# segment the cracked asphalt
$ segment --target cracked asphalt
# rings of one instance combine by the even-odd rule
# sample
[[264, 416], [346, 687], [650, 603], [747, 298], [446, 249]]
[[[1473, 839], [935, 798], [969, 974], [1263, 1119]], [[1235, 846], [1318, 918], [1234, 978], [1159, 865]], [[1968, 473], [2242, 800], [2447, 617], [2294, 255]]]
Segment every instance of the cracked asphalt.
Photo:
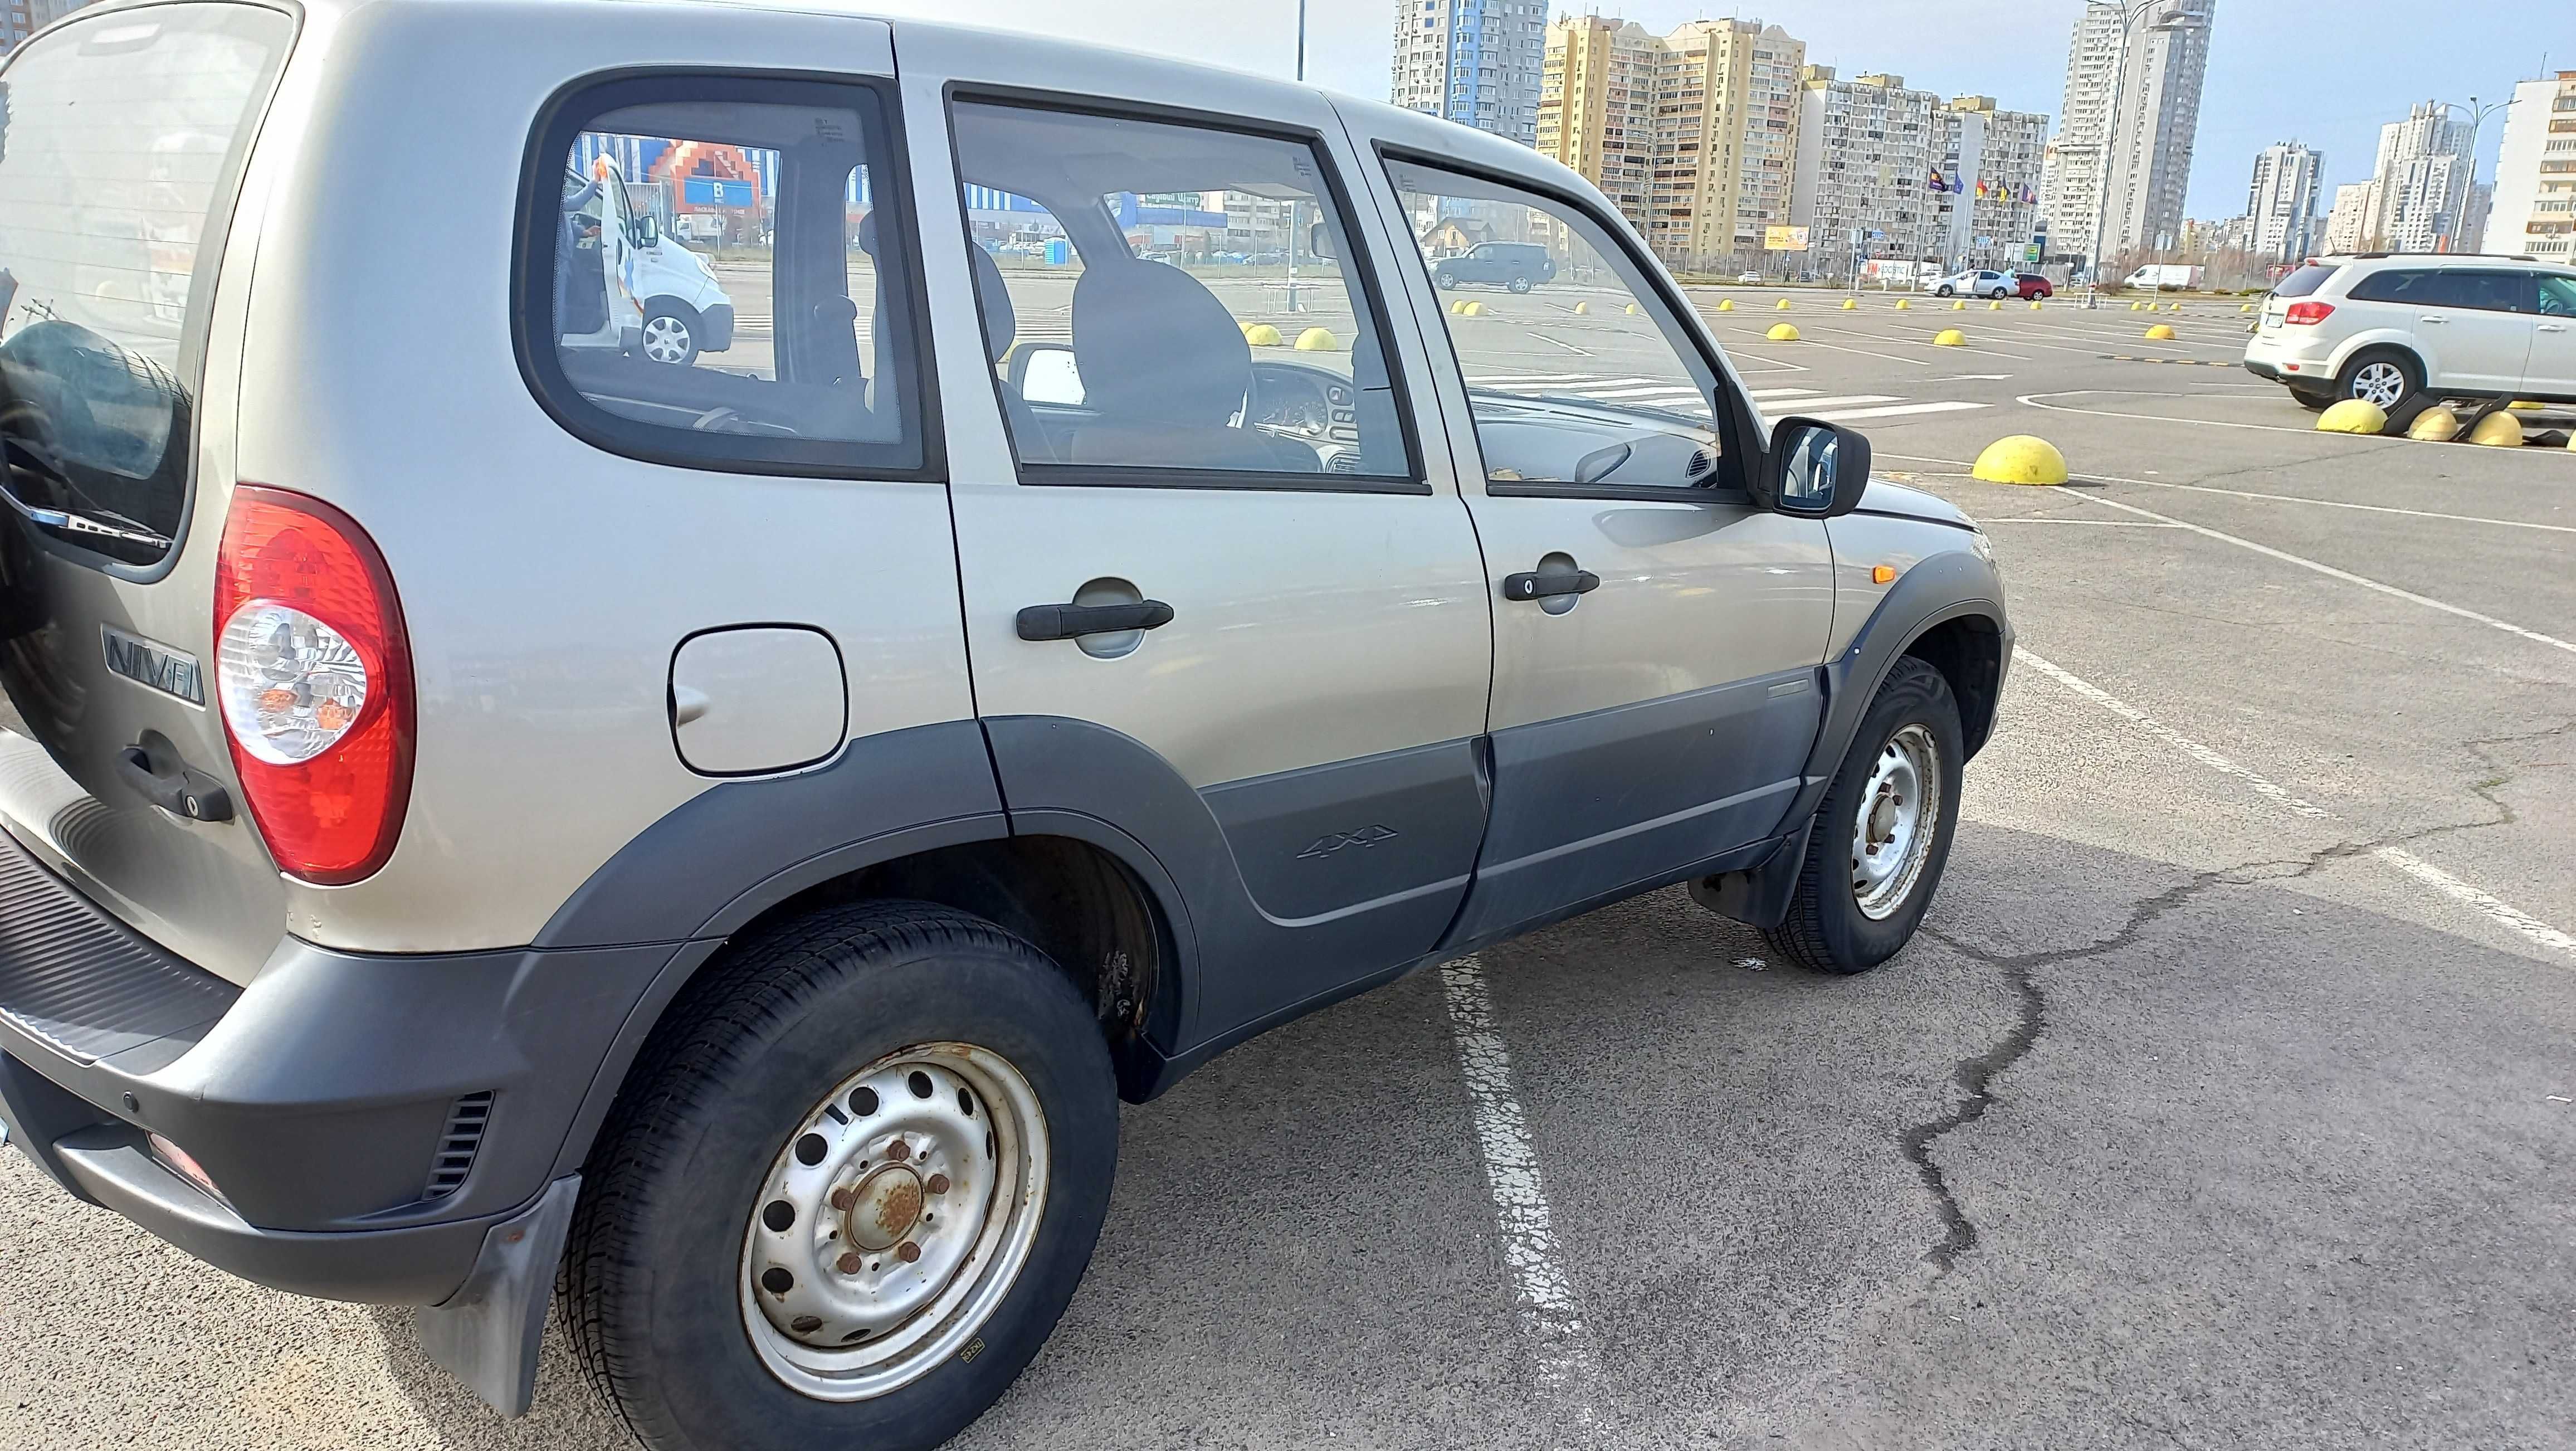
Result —
[[[1100, 1255], [1055, 1340], [965, 1448], [1617, 1448], [2550, 1447], [2576, 1444], [2576, 957], [2547, 934], [2576, 932], [2576, 628], [2576, 456], [2317, 436], [2291, 402], [2235, 372], [2124, 362], [2138, 319], [2058, 310], [1973, 317], [1974, 357], [1932, 352], [1921, 315], [1800, 316], [1817, 348], [1755, 342], [1770, 314], [1712, 317], [1754, 383], [1984, 404], [1867, 422], [1880, 464], [1980, 516], [2007, 567], [2022, 644], [1993, 746], [1969, 768], [1953, 859], [1922, 938], [1880, 972], [1827, 981], [1771, 961], [1758, 937], [1663, 891], [1482, 954], [1482, 977], [1586, 1344], [1581, 1385], [1544, 1378], [1517, 1309], [1438, 974], [1424, 973], [1252, 1042], [1127, 1118], [1120, 1183]], [[298, 1301], [230, 1281], [42, 1185], [13, 1155], [0, 1164], [0, 1447], [605, 1448], [620, 1444], [551, 1336], [534, 1414], [504, 1423], [426, 1366], [403, 1313]], [[2000, 489], [1963, 477], [1978, 448], [2011, 431], [2051, 437], [2080, 475], [2068, 489]], [[2187, 312], [2172, 357], [2232, 357], [2233, 308]]]

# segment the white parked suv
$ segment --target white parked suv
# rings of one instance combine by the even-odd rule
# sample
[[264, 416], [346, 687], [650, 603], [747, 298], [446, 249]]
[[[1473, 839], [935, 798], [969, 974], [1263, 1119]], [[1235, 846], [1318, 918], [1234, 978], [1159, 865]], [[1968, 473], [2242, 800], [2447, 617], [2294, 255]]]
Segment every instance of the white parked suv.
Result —
[[2439, 399], [2508, 398], [2576, 402], [2576, 269], [2526, 258], [2460, 255], [2367, 254], [2322, 259], [2292, 273], [2270, 294], [2244, 356], [2244, 366], [2258, 377], [2282, 383], [2303, 406], [2317, 411], [2343, 399], [2364, 399], [2395, 415]]

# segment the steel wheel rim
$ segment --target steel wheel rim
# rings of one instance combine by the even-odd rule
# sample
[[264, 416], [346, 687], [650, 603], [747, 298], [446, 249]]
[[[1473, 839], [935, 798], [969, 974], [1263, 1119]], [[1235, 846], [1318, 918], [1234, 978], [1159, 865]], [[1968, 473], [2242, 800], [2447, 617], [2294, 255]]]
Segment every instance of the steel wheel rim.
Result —
[[677, 318], [663, 315], [648, 319], [643, 328], [643, 344], [646, 356], [655, 362], [676, 363], [688, 356], [690, 339], [688, 327]]
[[1881, 747], [1854, 815], [1851, 855], [1852, 886], [1859, 911], [1872, 920], [1883, 920], [1895, 914], [1910, 897], [1929, 860], [1941, 813], [1938, 746], [1928, 728], [1918, 723], [1901, 726]]
[[2363, 366], [2355, 376], [2353, 396], [2385, 409], [2400, 401], [2404, 388], [2404, 374], [2394, 363], [2376, 362]]
[[1045, 1206], [1049, 1177], [1048, 1130], [1034, 1090], [1007, 1058], [971, 1044], [939, 1043], [901, 1049], [870, 1064], [813, 1107], [776, 1156], [751, 1207], [737, 1280], [744, 1325], [763, 1363], [783, 1384], [814, 1399], [847, 1402], [888, 1395], [969, 1348], [1027, 1264]]

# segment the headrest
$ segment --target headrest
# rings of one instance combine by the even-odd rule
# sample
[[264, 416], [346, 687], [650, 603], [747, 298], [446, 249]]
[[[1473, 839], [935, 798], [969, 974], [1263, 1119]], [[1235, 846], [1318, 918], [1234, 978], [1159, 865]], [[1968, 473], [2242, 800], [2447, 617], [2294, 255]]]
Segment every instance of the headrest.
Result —
[[1242, 406], [1251, 381], [1250, 350], [1230, 313], [1201, 282], [1176, 267], [1133, 259], [1086, 270], [1075, 287], [1072, 305], [1073, 345], [1088, 405], [1106, 415], [1181, 424], [1223, 426]]
[[974, 285], [981, 308], [988, 355], [997, 362], [1009, 352], [1016, 335], [1016, 316], [1014, 306], [998, 263], [982, 246], [974, 246], [971, 251]]

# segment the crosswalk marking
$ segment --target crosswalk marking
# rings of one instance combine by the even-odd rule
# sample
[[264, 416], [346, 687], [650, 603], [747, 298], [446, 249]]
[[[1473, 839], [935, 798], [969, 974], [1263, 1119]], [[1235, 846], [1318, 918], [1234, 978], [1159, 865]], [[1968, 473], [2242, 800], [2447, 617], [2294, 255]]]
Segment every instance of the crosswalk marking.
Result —
[[1901, 406], [1834, 409], [1819, 412], [1815, 416], [1831, 422], [1854, 421], [1910, 415], [1930, 414], [1981, 409], [1991, 406], [1983, 403], [1963, 401], [1944, 401]]
[[1805, 414], [1810, 414], [1820, 409], [1849, 408], [1867, 405], [1899, 403], [1905, 400], [1895, 395], [1845, 395], [1829, 397], [1806, 397], [1776, 400], [1784, 410]]
[[[1532, 394], [1566, 394], [1610, 405], [1622, 404], [1705, 414], [1708, 410], [1695, 385], [1678, 384], [1666, 379], [1600, 377], [1578, 374], [1500, 374], [1467, 377], [1469, 385], [1504, 392]], [[1955, 400], [1915, 402], [1902, 395], [1870, 394], [1828, 394], [1813, 388], [1767, 387], [1747, 390], [1748, 397], [1773, 411], [1839, 422], [1930, 415], [1987, 408], [1987, 403]]]

